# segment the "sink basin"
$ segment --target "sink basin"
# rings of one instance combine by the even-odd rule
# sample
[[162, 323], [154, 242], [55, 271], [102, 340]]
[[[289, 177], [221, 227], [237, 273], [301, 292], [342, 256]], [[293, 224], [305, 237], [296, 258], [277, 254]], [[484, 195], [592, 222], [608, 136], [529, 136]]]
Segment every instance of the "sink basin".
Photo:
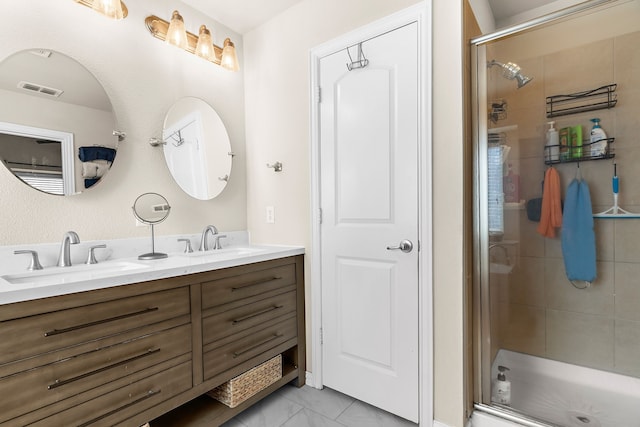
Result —
[[149, 265], [134, 262], [124, 261], [107, 261], [102, 263], [89, 265], [84, 264], [68, 267], [53, 267], [35, 271], [27, 271], [22, 273], [3, 275], [0, 278], [9, 283], [15, 285], [24, 285], [28, 284], [33, 286], [75, 282], [84, 280], [101, 278], [122, 274], [122, 272], [131, 271], [140, 269], [149, 268]]
[[265, 249], [257, 247], [231, 247], [227, 248], [205, 251], [196, 251], [192, 253], [184, 253], [181, 255], [191, 258], [196, 258], [209, 257], [217, 259], [222, 258], [227, 259], [252, 255], [257, 253], [264, 252]]

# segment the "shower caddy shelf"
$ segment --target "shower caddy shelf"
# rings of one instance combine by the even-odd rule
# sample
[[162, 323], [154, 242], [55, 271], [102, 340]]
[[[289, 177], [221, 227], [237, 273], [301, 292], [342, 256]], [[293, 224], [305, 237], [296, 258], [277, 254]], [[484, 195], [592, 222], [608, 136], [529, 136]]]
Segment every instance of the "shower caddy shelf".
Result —
[[[555, 117], [597, 110], [613, 108], [617, 104], [616, 83], [594, 89], [567, 95], [554, 95], [546, 98], [547, 110], [547, 118]], [[544, 147], [544, 164], [549, 165], [567, 163], [577, 163], [585, 161], [610, 159], [616, 157], [612, 145], [616, 138], [606, 138], [606, 148], [604, 154], [595, 156], [591, 155], [591, 145], [602, 141], [590, 142], [583, 142], [581, 147], [554, 145]], [[619, 192], [619, 182], [614, 162], [614, 174], [612, 182], [614, 203], [612, 207], [602, 212], [593, 214], [593, 218], [609, 219], [640, 218], [640, 214], [627, 211], [619, 206], [618, 200]], [[557, 159], [551, 159], [551, 148], [559, 151], [565, 149], [564, 153], [560, 152]]]
[[613, 108], [617, 102], [617, 95], [615, 92], [618, 84], [614, 84], [605, 85], [598, 88], [565, 95], [554, 95], [546, 98], [546, 117], [550, 118], [584, 112]]
[[[591, 155], [591, 146], [602, 141], [598, 141], [593, 143], [583, 141], [582, 146], [578, 147], [556, 145], [544, 146], [544, 163], [547, 165], [569, 163], [573, 163], [596, 160], [602, 160], [614, 158], [615, 154], [612, 145], [616, 138], [607, 138], [606, 140], [607, 144], [605, 153], [601, 155]], [[556, 148], [559, 152], [559, 159], [551, 159], [551, 150]], [[564, 149], [566, 154], [565, 154], [560, 151]]]

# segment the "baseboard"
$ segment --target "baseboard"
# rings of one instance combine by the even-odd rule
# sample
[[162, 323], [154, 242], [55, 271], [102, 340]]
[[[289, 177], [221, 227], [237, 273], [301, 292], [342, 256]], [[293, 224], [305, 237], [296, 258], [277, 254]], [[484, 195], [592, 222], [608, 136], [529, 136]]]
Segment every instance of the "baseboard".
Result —
[[308, 386], [320, 389], [321, 387], [322, 389], [321, 384], [319, 388], [316, 384], [315, 378], [312, 372], [306, 371], [305, 374], [305, 384]]
[[443, 423], [436, 420], [434, 420], [433, 423], [433, 427], [449, 427], [449, 426]]

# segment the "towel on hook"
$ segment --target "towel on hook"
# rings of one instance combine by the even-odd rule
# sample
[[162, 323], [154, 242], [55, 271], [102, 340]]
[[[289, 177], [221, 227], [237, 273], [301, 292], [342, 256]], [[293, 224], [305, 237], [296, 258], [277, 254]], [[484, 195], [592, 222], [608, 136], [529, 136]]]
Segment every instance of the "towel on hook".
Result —
[[79, 159], [83, 162], [99, 160], [105, 160], [113, 163], [116, 153], [116, 149], [100, 146], [85, 146], [83, 147], [79, 147], [78, 152]]
[[541, 211], [540, 218], [540, 222], [537, 228], [538, 233], [546, 237], [552, 238], [556, 237], [556, 228], [562, 227], [563, 219], [560, 184], [560, 178], [555, 168], [549, 167], [545, 173]]
[[103, 176], [107, 172], [112, 163], [105, 160], [96, 160], [91, 162], [82, 162], [82, 176], [85, 178], [99, 178]]
[[585, 180], [574, 179], [567, 189], [564, 206], [564, 214], [561, 238], [566, 274], [569, 280], [578, 280], [593, 282], [596, 278], [596, 249], [595, 234], [593, 229], [594, 223], [589, 188]]
[[96, 184], [100, 179], [101, 178], [92, 178], [88, 179], [84, 179], [84, 183], [85, 189], [89, 188]]

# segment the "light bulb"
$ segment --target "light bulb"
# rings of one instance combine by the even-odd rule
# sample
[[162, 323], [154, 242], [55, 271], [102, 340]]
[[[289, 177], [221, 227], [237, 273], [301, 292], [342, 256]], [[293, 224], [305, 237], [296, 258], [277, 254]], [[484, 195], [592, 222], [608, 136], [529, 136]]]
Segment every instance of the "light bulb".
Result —
[[123, 8], [120, 0], [93, 0], [92, 9], [112, 19], [119, 20], [124, 18]]
[[211, 34], [205, 25], [201, 25], [199, 30], [199, 34], [197, 43], [195, 51], [196, 55], [197, 55], [212, 62], [215, 58], [215, 54]]
[[239, 71], [239, 66], [238, 61], [234, 45], [228, 37], [224, 42], [224, 45], [221, 57], [221, 62], [220, 64], [222, 67], [231, 71]]
[[168, 29], [165, 40], [168, 43], [174, 45], [183, 49], [186, 49], [188, 45], [186, 32], [184, 22], [182, 17], [176, 9], [172, 15], [172, 17]]

